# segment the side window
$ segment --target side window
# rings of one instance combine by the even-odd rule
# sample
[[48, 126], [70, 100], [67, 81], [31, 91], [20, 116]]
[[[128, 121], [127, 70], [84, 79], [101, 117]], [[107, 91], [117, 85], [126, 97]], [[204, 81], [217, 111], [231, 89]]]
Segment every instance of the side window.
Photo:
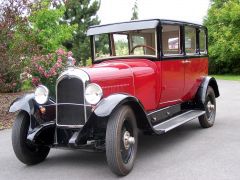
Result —
[[156, 33], [155, 29], [147, 29], [143, 30], [131, 31], [129, 34], [130, 44], [130, 54], [133, 55], [148, 55], [155, 56], [156, 54]]
[[185, 26], [185, 50], [186, 54], [192, 54], [196, 53], [196, 28], [192, 27]]
[[200, 53], [202, 54], [206, 54], [207, 53], [206, 48], [206, 34], [204, 30], [202, 29], [200, 29], [199, 34], [199, 43]]
[[163, 25], [162, 28], [162, 46], [163, 54], [166, 55], [180, 54], [180, 26], [174, 25]]

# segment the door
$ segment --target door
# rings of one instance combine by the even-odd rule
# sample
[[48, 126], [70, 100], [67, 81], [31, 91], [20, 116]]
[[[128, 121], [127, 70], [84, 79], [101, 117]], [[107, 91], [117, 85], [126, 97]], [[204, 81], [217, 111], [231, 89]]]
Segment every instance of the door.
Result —
[[202, 77], [206, 76], [208, 67], [208, 61], [207, 57], [204, 57], [206, 48], [205, 46], [206, 44], [205, 39], [206, 41], [205, 33], [200, 30], [200, 31], [194, 27], [189, 26], [185, 26], [185, 52], [186, 54], [184, 64], [185, 72], [184, 95], [183, 100], [188, 100], [192, 99], [195, 95], [198, 88], [202, 80]]
[[183, 60], [184, 62], [184, 57], [181, 53], [180, 38], [180, 26], [176, 25], [163, 25], [162, 28], [162, 48], [163, 56], [162, 60], [160, 64], [161, 64], [161, 74], [160, 74], [162, 82], [161, 92], [161, 96], [159, 104], [160, 107], [163, 107], [175, 104], [180, 103], [183, 95], [184, 87], [184, 67]]

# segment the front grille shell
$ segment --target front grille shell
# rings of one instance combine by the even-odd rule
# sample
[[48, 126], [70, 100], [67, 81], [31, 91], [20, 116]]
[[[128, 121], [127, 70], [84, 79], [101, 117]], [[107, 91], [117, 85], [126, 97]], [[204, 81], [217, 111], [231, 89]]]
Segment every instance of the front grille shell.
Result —
[[[89, 78], [87, 74], [83, 70], [74, 68], [71, 68], [62, 73], [59, 77], [56, 84], [56, 123], [58, 127], [79, 128], [83, 127], [83, 126], [87, 120], [87, 110], [86, 110], [89, 105], [86, 104], [84, 94], [85, 96], [85, 90], [86, 86], [89, 82]], [[76, 83], [76, 89], [73, 88], [75, 87], [67, 87], [65, 88], [61, 86], [66, 85], [72, 86], [71, 83]], [[61, 88], [64, 91], [68, 91], [65, 96], [64, 93], [66, 92], [60, 92]], [[65, 112], [66, 114], [63, 113]]]

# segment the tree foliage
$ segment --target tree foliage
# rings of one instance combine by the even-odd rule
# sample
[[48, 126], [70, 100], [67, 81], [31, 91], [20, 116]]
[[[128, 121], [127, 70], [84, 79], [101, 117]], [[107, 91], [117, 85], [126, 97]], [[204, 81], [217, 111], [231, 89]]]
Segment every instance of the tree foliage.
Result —
[[76, 28], [74, 25], [70, 25], [66, 22], [63, 21], [63, 16], [65, 11], [65, 7], [61, 0], [57, 1], [45, 0], [5, 0], [0, 5], [0, 55], [0, 92], [7, 92], [19, 90], [21, 82], [20, 75], [26, 67], [27, 68], [32, 57], [36, 55], [43, 55], [54, 52], [63, 45], [62, 43], [73, 38], [73, 33]]
[[90, 54], [90, 44], [89, 39], [86, 35], [86, 32], [89, 26], [101, 23], [100, 22], [96, 14], [99, 8], [100, 4], [97, 0], [70, 0], [66, 1], [62, 0], [6, 0], [0, 2], [0, 64], [0, 92], [12, 92], [20, 89], [21, 82], [23, 83], [20, 77], [23, 75], [29, 75], [28, 71], [33, 57], [43, 57], [50, 53], [50, 54], [55, 53], [57, 49], [66, 47], [66, 42], [70, 42], [73, 47], [74, 55], [78, 60], [82, 60], [84, 65], [85, 65], [86, 60], [89, 60]]
[[137, 0], [135, 0], [134, 7], [133, 5], [132, 11], [132, 15], [131, 20], [135, 20], [139, 19], [138, 16], [138, 7]]
[[208, 27], [209, 35], [209, 43], [210, 65], [210, 72], [215, 73], [240, 73], [240, 14], [240, 0], [212, 0], [210, 9], [208, 11], [208, 15], [203, 23]]
[[43, 53], [51, 53], [55, 51], [62, 46], [62, 43], [73, 38], [73, 33], [77, 26], [73, 25], [69, 25], [68, 23], [63, 21], [62, 19], [66, 10], [64, 5], [60, 5], [56, 7], [51, 7], [51, 3], [52, 2], [44, 0], [46, 1], [41, 1], [40, 8], [37, 10], [32, 12], [29, 18], [30, 26], [33, 36], [42, 52]]
[[96, 25], [100, 23], [100, 22], [97, 15], [96, 14], [99, 9], [100, 5], [100, 4], [97, 0], [91, 1], [93, 0], [69, 0], [65, 3], [66, 7], [65, 18], [71, 25], [77, 25], [77, 29], [74, 35], [73, 42], [71, 42], [72, 49], [74, 56], [76, 60], [86, 65], [86, 60], [91, 56], [90, 52], [90, 42], [89, 37], [86, 36], [86, 32], [89, 26]]
[[32, 47], [24, 39], [20, 39], [16, 34], [16, 30], [19, 29], [25, 30], [24, 26], [27, 26], [28, 22], [26, 17], [22, 16], [22, 12], [28, 13], [29, 11], [30, 2], [23, 0], [7, 0], [1, 2], [0, 7], [0, 13], [1, 11], [0, 20], [0, 64], [1, 62], [0, 71], [0, 92], [16, 91], [19, 80], [19, 75], [21, 71], [22, 67], [22, 57], [24, 57], [26, 53], [33, 51]]

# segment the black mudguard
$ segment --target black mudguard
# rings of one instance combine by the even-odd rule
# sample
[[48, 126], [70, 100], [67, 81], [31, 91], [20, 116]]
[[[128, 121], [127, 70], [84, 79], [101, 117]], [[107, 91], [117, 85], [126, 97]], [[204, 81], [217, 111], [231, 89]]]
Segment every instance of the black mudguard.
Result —
[[[28, 138], [27, 136], [28, 141], [34, 144], [39, 145], [39, 144], [51, 146], [53, 144], [54, 138], [54, 132], [56, 124], [55, 123], [55, 102], [51, 99], [49, 99], [45, 104], [41, 105], [39, 105], [34, 99], [34, 93], [30, 93], [20, 97], [13, 101], [9, 109], [9, 112], [24, 111], [28, 113], [30, 118], [30, 125], [28, 133]], [[46, 108], [46, 112], [44, 114], [40, 113], [40, 109], [39, 111], [40, 106], [42, 106]]]
[[34, 93], [31, 93], [27, 94], [14, 100], [11, 104], [9, 110], [9, 112], [15, 112], [19, 110], [23, 110], [27, 112], [30, 116], [34, 113], [34, 103], [33, 101], [34, 97]]
[[151, 126], [150, 121], [147, 116], [145, 111], [144, 108], [141, 103], [136, 97], [126, 94], [113, 94], [101, 100], [92, 113], [87, 122], [84, 126], [79, 134], [79, 136], [76, 141], [77, 143], [86, 137], [89, 136], [91, 129], [93, 129], [97, 130], [102, 129], [102, 130], [106, 129], [107, 123], [109, 118], [112, 114], [115, 111], [122, 105], [128, 105], [132, 108], [135, 113], [137, 121], [138, 127], [141, 129], [152, 129]]
[[141, 103], [136, 97], [126, 94], [113, 94], [101, 100], [100, 102], [95, 109], [94, 112], [97, 117], [107, 117], [111, 115], [113, 111], [119, 107], [120, 106], [126, 103], [137, 103], [142, 110], [144, 111], [143, 107]]
[[204, 105], [206, 96], [206, 94], [208, 86], [211, 86], [213, 88], [215, 95], [216, 98], [220, 96], [218, 85], [216, 79], [214, 77], [206, 76], [203, 80], [197, 92], [196, 97], [196, 101], [202, 105]]
[[[51, 99], [49, 99], [47, 103], [42, 105], [39, 105], [34, 99], [34, 93], [28, 93], [30, 94], [26, 94], [21, 97], [18, 98], [11, 103], [9, 110], [9, 112], [24, 111], [28, 113], [30, 118], [31, 123], [31, 127], [32, 129], [38, 125], [39, 125], [46, 122], [53, 121], [55, 120], [55, 102]], [[43, 115], [39, 113], [39, 108], [40, 106], [44, 106], [46, 109], [46, 114]]]

